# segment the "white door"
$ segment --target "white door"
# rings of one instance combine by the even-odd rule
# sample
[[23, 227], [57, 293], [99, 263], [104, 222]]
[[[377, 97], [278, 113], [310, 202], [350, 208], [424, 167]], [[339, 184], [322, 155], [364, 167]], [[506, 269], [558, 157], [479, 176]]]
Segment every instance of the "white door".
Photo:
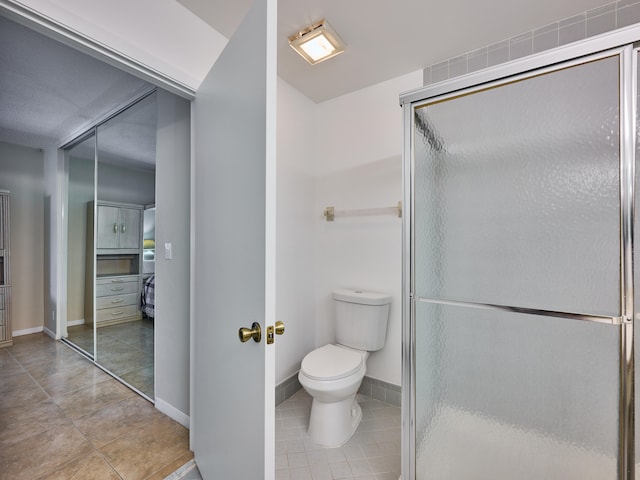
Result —
[[[257, 0], [198, 90], [194, 103], [195, 189], [194, 301], [192, 386], [191, 437], [196, 462], [205, 480], [224, 479], [253, 480], [272, 479], [274, 474], [274, 346], [265, 344], [266, 325], [274, 325], [275, 295], [275, 188], [276, 2], [271, 0]], [[255, 322], [259, 323], [263, 332], [261, 341], [241, 343], [237, 335], [240, 327], [250, 327]]]

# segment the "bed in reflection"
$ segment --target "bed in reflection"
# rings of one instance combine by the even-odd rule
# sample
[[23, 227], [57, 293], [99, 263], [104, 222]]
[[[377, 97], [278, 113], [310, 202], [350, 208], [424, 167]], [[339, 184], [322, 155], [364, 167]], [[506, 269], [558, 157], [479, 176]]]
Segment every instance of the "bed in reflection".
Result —
[[154, 319], [155, 302], [154, 299], [155, 280], [155, 276], [156, 275], [152, 274], [144, 280], [141, 295], [141, 310], [144, 316]]

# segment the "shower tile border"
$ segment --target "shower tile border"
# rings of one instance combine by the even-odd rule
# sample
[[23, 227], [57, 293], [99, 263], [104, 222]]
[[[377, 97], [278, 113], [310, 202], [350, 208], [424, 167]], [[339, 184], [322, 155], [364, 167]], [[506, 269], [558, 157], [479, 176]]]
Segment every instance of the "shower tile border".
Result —
[[[369, 377], [365, 376], [358, 393], [365, 395], [384, 402], [394, 406], [401, 406], [401, 387], [393, 384]], [[276, 386], [275, 391], [275, 402], [276, 406], [282, 403], [293, 395], [303, 387], [298, 380], [298, 374], [297, 372]]]
[[276, 386], [275, 391], [275, 404], [276, 406], [280, 404], [289, 398], [298, 391], [302, 387], [298, 379], [298, 372], [297, 372]]
[[[537, 53], [568, 44], [580, 40], [628, 26], [634, 23], [640, 23], [640, 0], [618, 0], [601, 6], [536, 28], [532, 30], [445, 60], [436, 62], [423, 69], [423, 87], [507, 62], [533, 53]], [[486, 50], [488, 56], [486, 65], [483, 58], [477, 58], [484, 55]]]
[[401, 406], [401, 387], [393, 384], [369, 377], [365, 376], [365, 377], [358, 393], [368, 396], [394, 406]]

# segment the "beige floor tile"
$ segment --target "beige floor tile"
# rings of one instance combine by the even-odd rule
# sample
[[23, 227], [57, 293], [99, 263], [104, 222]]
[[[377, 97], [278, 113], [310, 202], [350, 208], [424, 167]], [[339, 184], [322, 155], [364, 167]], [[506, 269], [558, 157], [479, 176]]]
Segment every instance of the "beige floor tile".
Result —
[[2, 348], [4, 349], [0, 349], [0, 376], [7, 371], [11, 374], [22, 370], [21, 366], [9, 352], [7, 348]]
[[57, 480], [126, 480], [151, 478], [157, 480], [170, 474], [193, 458], [193, 454], [188, 449], [188, 430], [161, 413], [150, 403], [113, 379], [72, 349], [41, 334], [18, 337], [14, 346], [0, 351], [0, 465], [0, 479]]
[[55, 403], [71, 418], [77, 418], [92, 413], [105, 407], [112, 403], [136, 396], [136, 394], [116, 380], [109, 378], [109, 379], [69, 392], [62, 393], [52, 397]]
[[4, 451], [9, 445], [13, 444], [57, 426], [72, 426], [71, 422], [57, 406], [52, 400], [48, 399], [31, 406], [0, 407], [0, 451]]
[[78, 362], [79, 360], [77, 352], [75, 352], [70, 348], [59, 343], [54, 344], [56, 345], [50, 347], [48, 346], [42, 350], [38, 349], [21, 356], [15, 356], [16, 359], [25, 369], [30, 370], [38, 366], [50, 364], [61, 365], [71, 362]]
[[18, 406], [26, 407], [40, 402], [49, 398], [43, 389], [35, 382], [25, 384], [4, 392], [0, 393], [0, 405], [6, 408]]
[[20, 370], [10, 375], [5, 375], [0, 378], [0, 396], [5, 392], [7, 392], [16, 388], [23, 387], [30, 385], [35, 385], [36, 383], [32, 377], [24, 370]]
[[146, 480], [162, 480], [164, 479], [193, 459], [193, 452], [189, 451], [181, 455], [175, 460], [145, 479]]
[[188, 433], [187, 429], [167, 418], [152, 418], [142, 426], [127, 433], [107, 444], [100, 449], [108, 461], [125, 480], [134, 480], [146, 478], [155, 472], [174, 461], [188, 451]]
[[164, 416], [150, 403], [137, 395], [130, 398], [113, 403], [90, 414], [74, 419], [74, 423], [80, 431], [84, 433], [91, 442], [98, 448], [130, 431], [143, 425], [154, 418]]
[[74, 391], [86, 387], [111, 379], [111, 377], [88, 362], [86, 365], [81, 365], [73, 369], [65, 369], [54, 374], [38, 380], [43, 389], [52, 397], [57, 396], [64, 393]]
[[41, 477], [37, 480], [119, 480], [121, 478], [97, 452], [92, 452], [91, 454], [77, 458], [59, 467], [52, 472]]
[[68, 348], [62, 353], [48, 356], [48, 361], [24, 364], [25, 369], [37, 380], [71, 369], [73, 370], [95, 368], [92, 363], [81, 355]]
[[6, 447], [3, 451], [0, 460], [0, 468], [3, 478], [10, 479], [36, 479], [56, 469], [65, 463], [77, 457], [90, 454], [93, 450], [92, 446], [74, 426], [57, 426], [46, 431], [29, 437]]
[[14, 348], [17, 346], [25, 344], [45, 344], [54, 343], [51, 337], [43, 333], [33, 333], [35, 334], [24, 335], [13, 337], [13, 342], [14, 346], [10, 348]]
[[14, 358], [20, 362], [23, 361], [28, 361], [37, 358], [39, 359], [43, 357], [47, 354], [53, 355], [62, 350], [68, 348], [61, 344], [50, 339], [46, 340], [20, 344], [14, 344], [14, 346], [9, 348], [9, 352]]

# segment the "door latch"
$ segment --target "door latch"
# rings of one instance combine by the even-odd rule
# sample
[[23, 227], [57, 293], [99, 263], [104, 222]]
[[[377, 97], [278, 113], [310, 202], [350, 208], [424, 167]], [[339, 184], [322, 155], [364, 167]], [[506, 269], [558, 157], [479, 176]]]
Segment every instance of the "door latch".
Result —
[[278, 321], [275, 324], [275, 326], [271, 325], [267, 327], [267, 344], [274, 344], [274, 335], [283, 335], [285, 330], [284, 322]]

